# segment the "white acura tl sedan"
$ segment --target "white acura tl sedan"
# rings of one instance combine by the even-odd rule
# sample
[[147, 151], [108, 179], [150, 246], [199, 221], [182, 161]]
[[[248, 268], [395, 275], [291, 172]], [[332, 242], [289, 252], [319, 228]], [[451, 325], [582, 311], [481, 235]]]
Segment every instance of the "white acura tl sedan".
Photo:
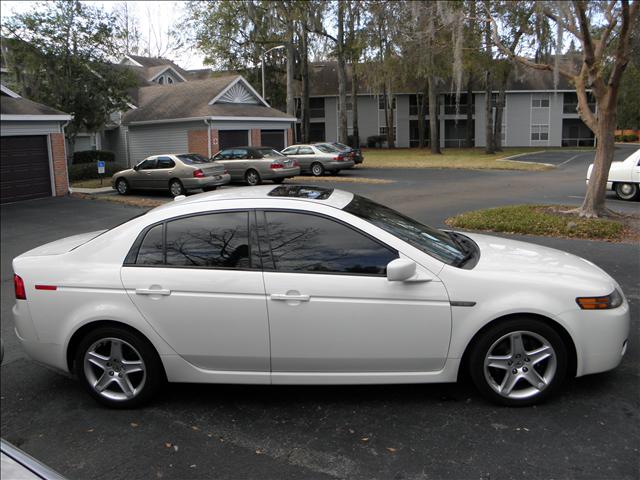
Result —
[[77, 376], [92, 396], [110, 407], [132, 407], [150, 399], [164, 382], [283, 384], [361, 384], [455, 382], [461, 373], [468, 373], [481, 393], [493, 401], [514, 406], [534, 404], [554, 394], [566, 379], [616, 368], [627, 348], [630, 309], [616, 281], [591, 262], [557, 250], [479, 234], [446, 232], [431, 228], [386, 207], [345, 191], [283, 184], [200, 194], [159, 207], [110, 230], [77, 235], [41, 246], [14, 259], [16, 304], [13, 309], [17, 335], [32, 359]]

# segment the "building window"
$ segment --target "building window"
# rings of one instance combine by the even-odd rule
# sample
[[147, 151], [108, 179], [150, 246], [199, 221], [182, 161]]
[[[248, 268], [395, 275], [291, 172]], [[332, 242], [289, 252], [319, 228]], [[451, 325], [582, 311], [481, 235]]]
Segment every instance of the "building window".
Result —
[[[568, 92], [563, 93], [563, 114], [577, 114], [578, 102], [576, 93]], [[591, 92], [587, 92], [588, 105], [591, 111], [594, 112], [596, 111], [596, 102], [594, 97]]]
[[[379, 129], [379, 135], [387, 136], [388, 128], [385, 126], [380, 126]], [[393, 135], [395, 139], [396, 137], [397, 127], [396, 129], [395, 125], [393, 129]]]
[[167, 84], [173, 84], [174, 82], [172, 77], [168, 76], [167, 79]]
[[158, 79], [158, 84], [162, 85], [163, 83], [164, 85], [164, 76], [160, 76]]
[[548, 95], [534, 95], [532, 98], [532, 108], [549, 108], [550, 104]]
[[[423, 95], [420, 94], [416, 95], [409, 95], [409, 115], [418, 115], [419, 106], [423, 101]], [[425, 103], [425, 108], [423, 112], [423, 116], [428, 114], [428, 104]]]
[[532, 125], [531, 130], [531, 141], [545, 141], [549, 139], [549, 125]]
[[[379, 110], [384, 110], [385, 108], [385, 99], [384, 95], [380, 95], [378, 98], [379, 104]], [[396, 108], [396, 96], [392, 97], [392, 106], [391, 108], [395, 110]]]

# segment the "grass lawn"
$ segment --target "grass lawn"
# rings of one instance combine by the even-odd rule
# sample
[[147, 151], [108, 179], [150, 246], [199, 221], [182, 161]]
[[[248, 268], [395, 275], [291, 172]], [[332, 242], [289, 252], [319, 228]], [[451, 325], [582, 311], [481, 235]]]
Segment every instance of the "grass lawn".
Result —
[[555, 168], [546, 165], [508, 161], [497, 161], [506, 157], [518, 154], [529, 153], [546, 150], [561, 150], [557, 148], [549, 148], [525, 147], [521, 148], [506, 148], [501, 152], [491, 155], [486, 155], [483, 148], [460, 149], [448, 148], [444, 150], [442, 155], [434, 155], [427, 149], [364, 149], [363, 153], [365, 157], [364, 166], [368, 168], [434, 168], [519, 170], [538, 171], [548, 170]]
[[101, 186], [100, 179], [93, 179], [74, 181], [71, 182], [71, 187], [84, 188], [90, 188], [111, 187], [111, 177], [105, 177], [103, 180]]
[[455, 228], [522, 234], [615, 241], [635, 241], [638, 236], [637, 225], [639, 218], [635, 216], [623, 216], [610, 219], [589, 219], [581, 218], [572, 213], [567, 212], [574, 207], [555, 205], [517, 205], [515, 206], [501, 207], [467, 212], [447, 219], [445, 223]]

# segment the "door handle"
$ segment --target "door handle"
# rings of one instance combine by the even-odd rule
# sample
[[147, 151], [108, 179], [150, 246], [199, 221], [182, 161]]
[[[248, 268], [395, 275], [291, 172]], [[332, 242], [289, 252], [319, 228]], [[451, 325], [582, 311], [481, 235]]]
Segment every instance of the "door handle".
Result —
[[171, 294], [171, 290], [165, 289], [136, 289], [135, 292], [138, 295], [157, 295], [168, 296]]
[[271, 300], [280, 301], [294, 301], [307, 302], [311, 299], [309, 295], [299, 295], [277, 294], [271, 294], [270, 297]]
[[145, 171], [146, 175], [151, 175], [151, 172], [146, 172]]

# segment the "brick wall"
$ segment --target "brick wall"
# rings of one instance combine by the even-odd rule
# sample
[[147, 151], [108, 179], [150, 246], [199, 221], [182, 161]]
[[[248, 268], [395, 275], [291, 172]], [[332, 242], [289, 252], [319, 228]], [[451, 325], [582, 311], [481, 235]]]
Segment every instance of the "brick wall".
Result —
[[212, 129], [211, 132], [211, 151], [212, 155], [213, 155], [219, 152], [220, 148], [219, 147], [219, 140], [218, 129]]
[[69, 187], [68, 182], [68, 175], [66, 155], [64, 134], [60, 133], [51, 133], [49, 135], [51, 150], [55, 189], [55, 196], [63, 196], [68, 194]]
[[261, 146], [261, 130], [259, 129], [251, 129], [251, 146]]
[[188, 130], [188, 147], [189, 153], [197, 153], [206, 157], [208, 157], [208, 148], [207, 143], [208, 137], [207, 130], [206, 129], [202, 130]]
[[289, 128], [287, 131], [287, 145], [285, 146], [289, 146], [293, 144], [294, 144], [293, 132], [292, 128]]

